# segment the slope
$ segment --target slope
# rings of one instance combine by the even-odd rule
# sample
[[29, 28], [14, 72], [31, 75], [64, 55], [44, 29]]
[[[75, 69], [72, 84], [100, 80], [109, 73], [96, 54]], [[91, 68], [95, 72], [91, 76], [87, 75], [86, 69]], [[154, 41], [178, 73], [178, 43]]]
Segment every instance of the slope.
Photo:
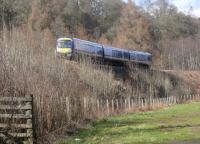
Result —
[[199, 93], [200, 93], [200, 71], [189, 71], [173, 70], [165, 70], [163, 71], [178, 78], [182, 80], [186, 83], [190, 85], [194, 90], [194, 92]]

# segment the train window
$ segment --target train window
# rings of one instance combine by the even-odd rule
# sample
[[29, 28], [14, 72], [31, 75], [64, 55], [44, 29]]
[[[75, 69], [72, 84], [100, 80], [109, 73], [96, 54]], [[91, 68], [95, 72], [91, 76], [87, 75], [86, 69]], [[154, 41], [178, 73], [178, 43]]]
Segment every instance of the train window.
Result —
[[136, 53], [132, 53], [134, 52], [130, 53], [130, 59], [132, 60], [136, 60], [137, 58]]
[[122, 52], [120, 52], [122, 51], [112, 50], [112, 55], [113, 57], [122, 58], [123, 56], [122, 57]]
[[129, 52], [124, 52], [124, 57], [125, 59], [129, 59], [130, 55]]
[[101, 55], [103, 55], [103, 50], [101, 49], [102, 50], [98, 49], [100, 50], [96, 51], [96, 54]]
[[94, 46], [95, 52], [95, 54], [102, 55], [103, 54], [103, 50], [101, 46], [97, 45]]
[[141, 61], [145, 61], [146, 60], [146, 56], [141, 54], [138, 54], [137, 57], [138, 60]]
[[95, 45], [91, 44], [87, 44], [85, 45], [87, 50], [88, 50], [88, 52], [95, 54], [102, 55], [103, 51], [102, 52], [102, 47], [98, 45], [94, 44]]
[[59, 48], [72, 48], [72, 41], [70, 40], [61, 40], [63, 41], [58, 41], [57, 46]]
[[148, 56], [148, 61], [152, 61], [152, 56]]
[[90, 44], [85, 44], [85, 48], [88, 52], [93, 53], [95, 53], [95, 46], [94, 46]]
[[141, 61], [142, 59], [141, 55], [139, 53], [137, 56], [137, 60]]

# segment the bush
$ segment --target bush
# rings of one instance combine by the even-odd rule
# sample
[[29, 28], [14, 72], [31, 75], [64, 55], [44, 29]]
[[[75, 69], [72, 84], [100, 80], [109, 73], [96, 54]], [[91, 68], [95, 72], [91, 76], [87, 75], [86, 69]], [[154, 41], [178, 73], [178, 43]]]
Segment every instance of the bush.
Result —
[[31, 12], [31, 1], [29, 0], [0, 0], [1, 5], [0, 6], [0, 24], [1, 28], [0, 29], [2, 28], [3, 23], [7, 25], [6, 26], [10, 28], [10, 26], [19, 26], [27, 22], [29, 16]]

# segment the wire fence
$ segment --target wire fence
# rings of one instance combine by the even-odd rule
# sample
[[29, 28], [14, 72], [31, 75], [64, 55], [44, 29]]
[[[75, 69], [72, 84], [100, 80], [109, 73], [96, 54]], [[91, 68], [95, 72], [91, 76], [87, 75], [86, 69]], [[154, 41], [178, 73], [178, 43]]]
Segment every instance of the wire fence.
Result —
[[[199, 93], [194, 95], [172, 96], [161, 98], [137, 98], [133, 97], [119, 98], [107, 99], [92, 97], [83, 97], [81, 98], [82, 104], [78, 105], [82, 107], [81, 109], [83, 114], [85, 118], [90, 118], [93, 116], [107, 116], [118, 113], [125, 112], [135, 112], [133, 111], [152, 109], [160, 107], [170, 106], [172, 105], [186, 103], [196, 101], [200, 101], [200, 97]], [[66, 113], [70, 119], [73, 109], [75, 102], [71, 102], [74, 101], [68, 97], [66, 97], [66, 103], [67, 113]]]
[[46, 139], [51, 141], [53, 133], [58, 134], [62, 133], [63, 130], [70, 134], [74, 132], [74, 127], [82, 127], [84, 124], [84, 122], [88, 122], [91, 120], [99, 119], [105, 117], [123, 113], [133, 113], [139, 111], [144, 111], [180, 104], [200, 101], [200, 94], [193, 94], [195, 95], [173, 96], [166, 97], [160, 98], [151, 98], [153, 97], [145, 98], [128, 97], [120, 98], [109, 98], [87, 97], [83, 97], [79, 96], [75, 97], [57, 96], [53, 97], [41, 97], [39, 100], [36, 96], [34, 100], [35, 102], [34, 106], [35, 106], [34, 120], [36, 128], [36, 137], [39, 142]]

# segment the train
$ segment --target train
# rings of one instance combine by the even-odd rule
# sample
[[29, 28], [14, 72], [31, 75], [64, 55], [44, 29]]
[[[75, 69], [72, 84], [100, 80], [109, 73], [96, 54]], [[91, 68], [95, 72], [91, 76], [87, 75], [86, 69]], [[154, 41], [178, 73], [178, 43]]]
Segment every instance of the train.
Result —
[[112, 47], [113, 46], [104, 45], [89, 41], [76, 38], [64, 37], [62, 38], [57, 39], [56, 56], [59, 57], [63, 57], [68, 59], [72, 59], [77, 56], [80, 55], [86, 55], [92, 57], [96, 59], [100, 59], [103, 61], [122, 62], [122, 63], [127, 62], [144, 65], [149, 67], [151, 65], [152, 61], [152, 54], [147, 52], [137, 51], [128, 50], [120, 48]]

